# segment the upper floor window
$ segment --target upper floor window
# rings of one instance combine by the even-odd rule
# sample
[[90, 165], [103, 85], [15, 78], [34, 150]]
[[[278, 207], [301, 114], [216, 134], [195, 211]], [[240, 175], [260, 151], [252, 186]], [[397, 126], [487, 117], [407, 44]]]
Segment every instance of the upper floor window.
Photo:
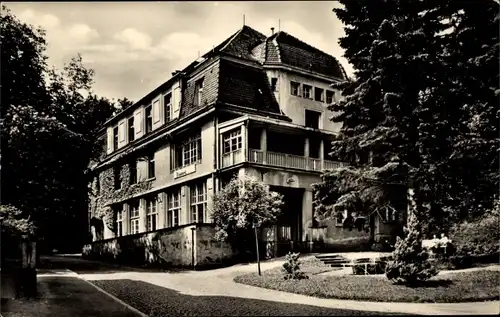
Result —
[[146, 200], [146, 213], [147, 231], [152, 231], [157, 229], [158, 218], [157, 205], [157, 198], [153, 196], [147, 199]]
[[278, 78], [273, 77], [272, 79], [271, 77], [271, 88], [273, 92], [277, 91], [277, 86]]
[[127, 120], [128, 128], [128, 142], [131, 142], [135, 140], [135, 136], [134, 121], [134, 117], [132, 116]]
[[146, 129], [146, 133], [151, 132], [152, 130], [153, 121], [152, 114], [152, 106], [149, 106], [145, 108], [145, 115], [146, 125], [145, 123]]
[[174, 155], [175, 159], [174, 163], [172, 167], [177, 168], [193, 164], [198, 161], [202, 159], [201, 148], [201, 133], [198, 132], [197, 134], [188, 138], [181, 143], [175, 146], [174, 151]]
[[134, 234], [139, 233], [139, 203], [138, 201], [134, 201], [129, 204], [130, 220], [130, 230], [131, 234]]
[[118, 126], [115, 126], [113, 129], [113, 149], [115, 152], [118, 148]]
[[305, 126], [308, 127], [316, 129], [319, 129], [320, 124], [321, 112], [305, 109]]
[[203, 94], [204, 82], [204, 78], [200, 78], [202, 79], [198, 79], [195, 83], [195, 105], [201, 105], [202, 98]]
[[175, 190], [168, 194], [168, 199], [167, 218], [168, 226], [171, 227], [178, 226], [180, 222], [180, 215], [181, 207], [180, 203], [181, 195], [180, 188], [179, 188]]
[[291, 81], [290, 83], [290, 87], [291, 95], [298, 96], [299, 96], [300, 92], [300, 83], [295, 82]]
[[242, 145], [241, 129], [238, 128], [237, 130], [226, 133], [223, 137], [223, 152], [224, 154], [232, 152], [241, 149]]
[[133, 161], [129, 163], [130, 184], [131, 185], [136, 184], [137, 182], [137, 162], [138, 161], [134, 160]]
[[326, 102], [327, 104], [331, 104], [335, 101], [334, 96], [334, 92], [329, 90], [327, 90], [326, 93]]
[[102, 150], [101, 154], [104, 155], [106, 154], [107, 148], [107, 138], [103, 138], [99, 140], [100, 144], [101, 144]]
[[314, 89], [314, 98], [317, 102], [318, 101], [324, 102], [324, 89], [323, 89], [316, 87]]
[[172, 106], [172, 94], [170, 93], [164, 96], [164, 107], [165, 123], [167, 123], [172, 120], [171, 119], [172, 115], [171, 116]]
[[116, 233], [118, 237], [122, 236], [124, 235], [123, 226], [123, 206], [120, 205], [120, 206], [115, 207], [116, 219]]
[[207, 193], [206, 182], [202, 182], [191, 186], [190, 191], [191, 216], [192, 222], [207, 222]]
[[304, 84], [303, 87], [303, 97], [308, 99], [312, 99], [312, 86], [311, 86]]
[[155, 160], [154, 153], [148, 156], [147, 159], [148, 178], [152, 178], [155, 177]]
[[114, 189], [117, 190], [121, 188], [121, 169], [119, 166], [115, 166], [114, 168], [113, 166], [113, 175], [114, 185]]

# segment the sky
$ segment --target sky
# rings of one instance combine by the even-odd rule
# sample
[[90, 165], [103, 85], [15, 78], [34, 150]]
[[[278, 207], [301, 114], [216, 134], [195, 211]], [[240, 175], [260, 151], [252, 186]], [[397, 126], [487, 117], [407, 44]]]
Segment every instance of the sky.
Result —
[[184, 67], [223, 41], [243, 26], [243, 16], [245, 16], [245, 24], [267, 35], [271, 35], [271, 27], [278, 28], [325, 52], [337, 57], [350, 76], [353, 69], [342, 56], [343, 51], [338, 44], [338, 39], [344, 35], [343, 26], [331, 10], [339, 4], [331, 1], [221, 2], [151, 2], [10, 2], [5, 5], [23, 22], [44, 28], [47, 34], [49, 64], [61, 69], [77, 53], [81, 53], [85, 67], [95, 70], [94, 92], [100, 96], [117, 99], [125, 97], [136, 101], [170, 78], [173, 71]]

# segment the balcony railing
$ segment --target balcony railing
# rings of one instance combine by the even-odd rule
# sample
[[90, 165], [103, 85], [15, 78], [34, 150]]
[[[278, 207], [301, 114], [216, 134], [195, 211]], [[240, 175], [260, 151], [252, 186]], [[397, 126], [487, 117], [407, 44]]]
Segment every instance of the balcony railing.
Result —
[[222, 168], [230, 166], [243, 162], [243, 151], [240, 149], [229, 153], [223, 154], [222, 159]]
[[[311, 158], [283, 153], [269, 152], [264, 152], [260, 150], [250, 149], [248, 159], [249, 162], [280, 167], [291, 168], [314, 171], [321, 171], [325, 169], [334, 169], [340, 167], [342, 163], [332, 161], [324, 160], [323, 169], [321, 164], [321, 160], [316, 158]], [[224, 165], [224, 156], [223, 158], [223, 168], [230, 165]]]

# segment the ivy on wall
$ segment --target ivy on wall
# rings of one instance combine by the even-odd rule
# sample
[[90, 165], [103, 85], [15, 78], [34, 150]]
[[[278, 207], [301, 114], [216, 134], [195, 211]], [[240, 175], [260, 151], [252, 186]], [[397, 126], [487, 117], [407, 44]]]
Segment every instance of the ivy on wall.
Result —
[[114, 178], [113, 167], [102, 171], [99, 175], [100, 191], [97, 195], [96, 190], [92, 189], [90, 195], [91, 209], [91, 213], [93, 216], [103, 220], [107, 227], [113, 231], [116, 231], [116, 215], [111, 205], [133, 197], [133, 196], [146, 191], [152, 189], [152, 180], [139, 181], [138, 183], [131, 185], [129, 184], [130, 176], [130, 169], [127, 163], [121, 166], [120, 175], [121, 189], [115, 190], [114, 186]]

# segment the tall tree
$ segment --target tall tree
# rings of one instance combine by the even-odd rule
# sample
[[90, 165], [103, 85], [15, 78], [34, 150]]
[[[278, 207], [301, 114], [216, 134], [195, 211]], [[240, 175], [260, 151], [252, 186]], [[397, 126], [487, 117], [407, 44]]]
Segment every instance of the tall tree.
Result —
[[97, 155], [99, 146], [96, 141], [96, 133], [101, 126], [112, 114], [115, 109], [113, 102], [92, 93], [93, 71], [84, 67], [81, 56], [74, 57], [61, 71], [49, 69], [46, 63], [44, 31], [20, 22], [7, 8], [2, 7], [4, 13], [0, 19], [0, 25], [2, 45], [2, 77], [10, 79], [2, 83], [2, 171], [2, 203], [17, 207], [24, 215], [15, 215], [31, 219], [38, 228], [38, 235], [54, 242], [74, 241], [78, 245], [80, 237], [86, 233], [87, 197], [86, 198], [88, 180], [87, 171], [90, 160]]
[[[330, 186], [337, 186], [339, 199], [347, 203], [349, 198], [356, 199], [362, 197], [373, 202], [381, 197], [398, 196], [395, 184], [394, 177], [399, 179], [400, 188], [411, 183], [415, 188], [419, 211], [426, 214], [432, 229], [445, 228], [459, 194], [452, 185], [455, 179], [450, 168], [450, 157], [459, 158], [464, 149], [457, 141], [465, 136], [472, 112], [461, 95], [467, 91], [465, 76], [468, 65], [458, 69], [454, 66], [462, 53], [457, 53], [455, 37], [461, 37], [465, 48], [472, 37], [466, 40], [459, 28], [450, 30], [454, 15], [467, 10], [457, 5], [458, 1], [437, 1], [429, 2], [414, 0], [349, 1], [339, 0], [343, 7], [334, 9], [335, 14], [345, 25], [346, 36], [340, 39], [340, 46], [345, 49], [345, 56], [355, 67], [356, 80], [337, 85], [343, 92], [344, 98], [329, 108], [338, 113], [332, 120], [343, 123], [340, 136], [332, 145], [332, 155], [350, 163], [350, 178], [369, 180], [379, 188], [373, 195], [362, 195], [366, 188], [364, 181], [357, 181], [358, 185], [344, 187], [329, 181]], [[494, 53], [492, 41], [482, 36], [482, 42], [474, 45]], [[495, 87], [494, 80], [482, 78], [477, 71], [475, 80], [484, 82], [478, 86]], [[333, 171], [324, 175], [324, 179], [342, 177], [342, 171]], [[494, 108], [498, 105], [489, 97], [479, 102]], [[396, 161], [408, 168], [390, 170], [391, 163]], [[489, 112], [485, 125], [491, 127], [495, 117]], [[318, 211], [322, 210], [321, 195], [317, 193]], [[492, 23], [494, 16], [490, 13], [481, 16]], [[386, 171], [373, 179], [378, 168]], [[479, 58], [477, 50], [469, 58]], [[489, 37], [495, 38], [491, 26]], [[472, 32], [470, 27], [461, 26]]]

